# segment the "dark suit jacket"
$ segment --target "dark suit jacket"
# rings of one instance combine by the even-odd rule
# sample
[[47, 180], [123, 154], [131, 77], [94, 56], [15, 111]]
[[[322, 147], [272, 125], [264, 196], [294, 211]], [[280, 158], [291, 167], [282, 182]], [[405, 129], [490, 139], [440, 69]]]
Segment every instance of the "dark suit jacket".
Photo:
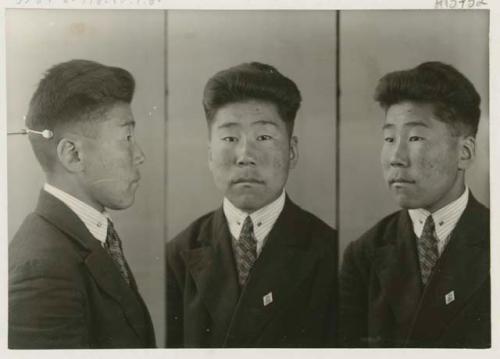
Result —
[[[413, 231], [411, 220], [406, 210], [400, 211], [385, 218], [360, 238], [349, 245], [345, 252], [340, 281], [340, 302], [341, 340], [345, 346], [394, 347], [460, 347], [481, 348], [490, 347], [490, 290], [489, 211], [470, 195], [468, 204], [457, 224], [445, 249], [434, 268], [432, 276], [426, 287], [422, 289], [416, 245], [416, 237]], [[445, 295], [453, 291], [455, 299], [446, 305]]]
[[133, 279], [130, 288], [124, 281], [111, 258], [103, 248], [100, 242], [91, 235], [81, 220], [64, 204], [42, 189], [36, 210], [26, 218], [9, 246], [9, 348], [116, 348], [155, 347], [155, 339], [150, 316]]
[[[247, 284], [240, 292], [231, 244], [231, 237], [222, 208], [208, 214], [198, 219], [167, 245], [167, 347], [317, 347], [334, 345], [336, 321], [334, 313], [337, 270], [337, 251], [336, 232], [316, 217], [298, 207], [287, 198], [284, 208], [271, 231], [260, 255], [252, 268]], [[272, 292], [273, 302], [264, 306], [263, 297]]]

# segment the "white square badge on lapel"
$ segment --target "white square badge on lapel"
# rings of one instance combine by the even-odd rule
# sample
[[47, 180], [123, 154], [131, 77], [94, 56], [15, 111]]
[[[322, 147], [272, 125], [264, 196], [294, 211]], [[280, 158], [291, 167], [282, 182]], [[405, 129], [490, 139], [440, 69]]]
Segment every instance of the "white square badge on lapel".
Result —
[[454, 301], [455, 299], [455, 295], [453, 290], [451, 291], [445, 295], [445, 304], [447, 305]]
[[273, 301], [273, 297], [272, 292], [267, 293], [264, 297], [263, 295], [263, 305], [266, 306], [272, 303]]

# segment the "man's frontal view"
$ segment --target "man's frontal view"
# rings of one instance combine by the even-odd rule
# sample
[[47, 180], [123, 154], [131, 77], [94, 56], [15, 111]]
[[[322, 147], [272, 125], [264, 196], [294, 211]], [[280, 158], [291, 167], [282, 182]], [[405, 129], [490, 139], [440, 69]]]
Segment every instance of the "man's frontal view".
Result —
[[211, 125], [209, 163], [216, 185], [230, 202], [240, 209], [250, 213], [259, 209], [276, 200], [281, 194], [287, 179], [289, 169], [294, 167], [298, 158], [296, 138], [290, 136], [286, 123], [282, 120], [274, 104], [256, 100], [226, 105], [218, 111]]
[[293, 134], [294, 122], [302, 97], [295, 83], [272, 66], [254, 62], [239, 65], [217, 73], [206, 84], [203, 101], [208, 127], [209, 145], [208, 162], [216, 185], [224, 197], [220, 208], [196, 220], [167, 245], [167, 347], [310, 347], [333, 346], [335, 342], [335, 296], [337, 267], [336, 232], [316, 217], [300, 208], [290, 200], [284, 189], [290, 169], [294, 168], [298, 159], [298, 140]]

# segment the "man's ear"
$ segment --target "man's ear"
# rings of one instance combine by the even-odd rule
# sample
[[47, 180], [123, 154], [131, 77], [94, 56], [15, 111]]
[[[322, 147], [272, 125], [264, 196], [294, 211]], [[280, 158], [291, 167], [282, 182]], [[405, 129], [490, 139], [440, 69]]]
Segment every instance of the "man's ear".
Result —
[[458, 168], [461, 170], [465, 170], [470, 167], [473, 162], [475, 158], [476, 152], [476, 141], [474, 136], [464, 136], [463, 138], [459, 139], [460, 143], [459, 144], [459, 155]]
[[290, 164], [289, 168], [292, 169], [296, 166], [298, 159], [299, 155], [298, 148], [298, 139], [296, 136], [292, 136], [290, 140], [290, 147], [289, 152], [290, 160]]
[[83, 169], [83, 165], [81, 153], [81, 143], [77, 139], [73, 139], [65, 137], [63, 137], [59, 142], [56, 150], [59, 161], [65, 169], [66, 168], [69, 172], [79, 172]]

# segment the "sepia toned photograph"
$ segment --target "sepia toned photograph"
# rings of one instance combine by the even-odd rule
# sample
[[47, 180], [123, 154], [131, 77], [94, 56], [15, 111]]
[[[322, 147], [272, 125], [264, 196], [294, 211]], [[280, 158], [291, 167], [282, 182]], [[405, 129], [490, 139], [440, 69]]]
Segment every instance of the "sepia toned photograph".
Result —
[[490, 254], [490, 10], [453, 11], [426, 9], [226, 9], [104, 9], [6, 8], [4, 18], [7, 191], [5, 258], [7, 262], [7, 353], [54, 349], [172, 349], [179, 354], [193, 355], [181, 349], [322, 348], [321, 356], [341, 348], [420, 348], [473, 349], [491, 353], [492, 337]]

